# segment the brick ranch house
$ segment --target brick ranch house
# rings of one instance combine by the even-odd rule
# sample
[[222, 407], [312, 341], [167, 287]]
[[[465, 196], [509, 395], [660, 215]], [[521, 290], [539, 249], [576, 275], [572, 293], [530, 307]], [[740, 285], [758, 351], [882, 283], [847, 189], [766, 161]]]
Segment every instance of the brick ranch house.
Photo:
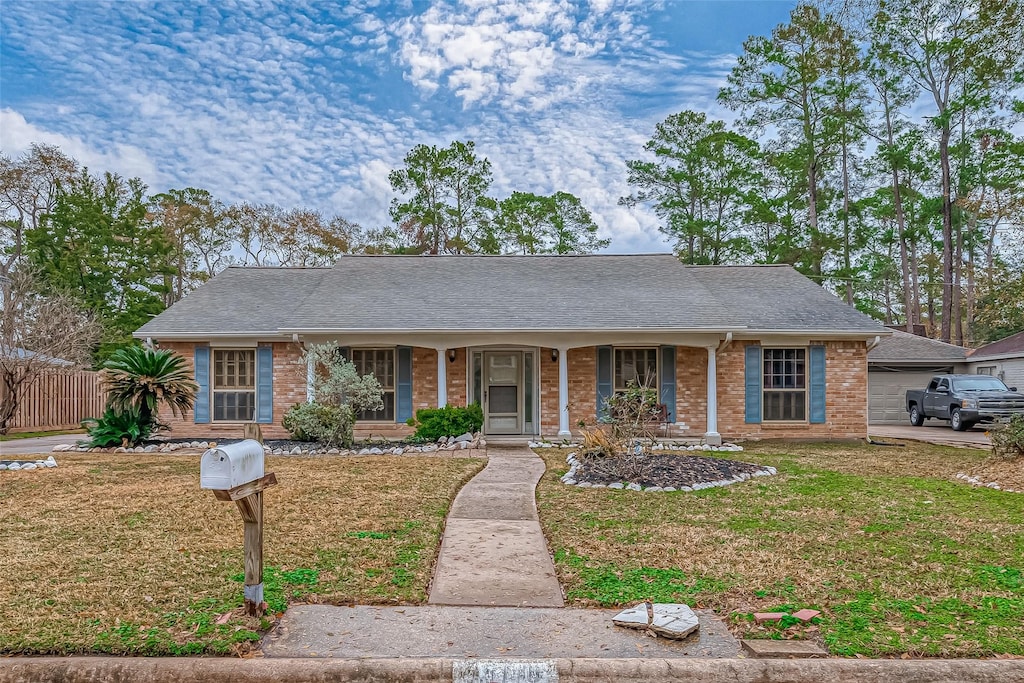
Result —
[[164, 415], [175, 436], [240, 437], [244, 422], [261, 422], [265, 437], [287, 437], [280, 420], [291, 405], [307, 400], [306, 368], [298, 365], [302, 345], [336, 339], [362, 374], [373, 372], [385, 390], [384, 409], [358, 416], [357, 435], [400, 436], [412, 431], [404, 422], [419, 408], [480, 403], [485, 414], [484, 434], [569, 437], [581, 422], [595, 423], [604, 399], [635, 378], [655, 386], [666, 409], [668, 435], [708, 440], [773, 438], [836, 439], [867, 437], [867, 351], [887, 330], [787, 266], [685, 266], [671, 255], [519, 256], [344, 256], [333, 268], [229, 268], [140, 328], [134, 336], [179, 353], [191, 363], [200, 389], [194, 411], [185, 421]]

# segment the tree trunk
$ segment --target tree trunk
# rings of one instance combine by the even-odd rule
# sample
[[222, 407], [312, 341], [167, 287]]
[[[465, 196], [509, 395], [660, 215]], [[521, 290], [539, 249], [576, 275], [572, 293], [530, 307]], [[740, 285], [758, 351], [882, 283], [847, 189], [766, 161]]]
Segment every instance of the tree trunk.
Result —
[[941, 287], [942, 291], [941, 304], [941, 323], [940, 340], [949, 343], [952, 337], [952, 328], [954, 299], [953, 290], [954, 281], [952, 207], [951, 186], [951, 175], [949, 153], [950, 130], [947, 124], [940, 133], [939, 148], [941, 175], [942, 227], [943, 241], [941, 267], [942, 278]]

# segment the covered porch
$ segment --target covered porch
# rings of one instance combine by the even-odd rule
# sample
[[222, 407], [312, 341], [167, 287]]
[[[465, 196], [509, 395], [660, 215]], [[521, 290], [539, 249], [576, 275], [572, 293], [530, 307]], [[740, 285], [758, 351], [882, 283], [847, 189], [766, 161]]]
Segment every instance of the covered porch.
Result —
[[334, 335], [293, 330], [293, 341], [308, 343], [335, 341], [358, 359], [367, 351], [394, 349], [394, 418], [357, 422], [357, 432], [383, 434], [402, 428], [405, 418], [421, 408], [480, 403], [484, 416], [483, 433], [492, 437], [571, 438], [580, 423], [595, 424], [604, 400], [640, 374], [651, 378], [666, 409], [665, 436], [703, 440], [712, 445], [723, 441], [718, 429], [718, 353], [732, 343], [732, 333], [715, 332], [680, 334], [611, 330], [589, 333], [560, 333], [521, 331], [503, 332], [425, 333], [365, 332]]

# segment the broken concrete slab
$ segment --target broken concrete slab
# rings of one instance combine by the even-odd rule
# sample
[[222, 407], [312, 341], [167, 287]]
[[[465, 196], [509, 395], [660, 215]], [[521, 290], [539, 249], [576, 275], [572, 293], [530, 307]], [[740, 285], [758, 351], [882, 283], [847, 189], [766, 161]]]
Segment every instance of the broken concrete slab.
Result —
[[744, 653], [756, 658], [801, 658], [826, 657], [828, 653], [813, 642], [800, 640], [777, 640], [745, 639], [740, 642]]
[[642, 603], [636, 606], [622, 611], [613, 617], [613, 623], [618, 626], [652, 631], [656, 634], [666, 638], [676, 640], [685, 638], [699, 628], [698, 618], [689, 606], [683, 604], [661, 603], [653, 603], [651, 611], [648, 607], [648, 603]]

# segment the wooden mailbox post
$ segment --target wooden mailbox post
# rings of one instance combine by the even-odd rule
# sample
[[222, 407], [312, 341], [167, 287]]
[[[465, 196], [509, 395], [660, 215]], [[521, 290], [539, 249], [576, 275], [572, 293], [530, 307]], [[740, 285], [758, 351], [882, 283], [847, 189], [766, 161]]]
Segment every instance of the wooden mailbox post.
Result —
[[277, 484], [276, 474], [272, 473], [264, 474], [264, 452], [262, 444], [254, 440], [245, 440], [238, 443], [209, 449], [203, 455], [201, 461], [201, 488], [212, 490], [218, 500], [235, 502], [239, 509], [244, 523], [244, 607], [246, 616], [260, 616], [263, 612], [263, 490]]

